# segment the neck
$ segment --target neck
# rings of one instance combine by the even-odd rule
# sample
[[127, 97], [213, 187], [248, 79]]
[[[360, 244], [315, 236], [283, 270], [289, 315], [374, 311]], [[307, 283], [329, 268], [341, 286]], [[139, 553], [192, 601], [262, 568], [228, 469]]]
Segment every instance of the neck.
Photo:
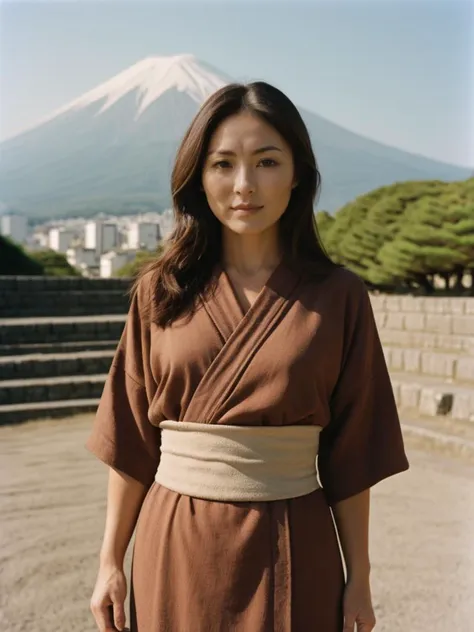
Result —
[[242, 235], [223, 233], [222, 265], [225, 269], [233, 271], [242, 276], [253, 276], [262, 272], [272, 270], [279, 264], [283, 256], [283, 252], [276, 235], [264, 235], [260, 234], [252, 235]]

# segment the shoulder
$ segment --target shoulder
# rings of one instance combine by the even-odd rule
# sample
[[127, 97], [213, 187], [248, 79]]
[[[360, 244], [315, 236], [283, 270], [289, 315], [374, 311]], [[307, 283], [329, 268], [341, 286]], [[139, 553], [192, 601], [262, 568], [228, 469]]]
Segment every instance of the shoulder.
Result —
[[334, 296], [338, 303], [348, 303], [359, 302], [369, 298], [369, 294], [368, 289], [363, 279], [353, 271], [341, 265], [334, 265], [329, 272], [323, 277], [324, 294]]
[[371, 300], [368, 288], [364, 280], [357, 274], [351, 270], [342, 266], [338, 266], [333, 271], [327, 280], [324, 290], [331, 298], [331, 303], [341, 315], [346, 326], [350, 326], [363, 323], [371, 323], [373, 317]]
[[363, 295], [368, 295], [368, 289], [363, 279], [354, 272], [343, 266], [339, 266], [334, 271], [331, 281], [337, 289], [342, 290], [349, 296], [361, 297]]

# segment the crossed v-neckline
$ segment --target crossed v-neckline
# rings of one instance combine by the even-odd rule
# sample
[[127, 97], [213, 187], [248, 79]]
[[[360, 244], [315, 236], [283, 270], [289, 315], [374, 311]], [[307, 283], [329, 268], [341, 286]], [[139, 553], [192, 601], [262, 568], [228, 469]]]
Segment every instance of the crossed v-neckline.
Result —
[[258, 306], [269, 287], [271, 287], [272, 283], [284, 265], [284, 256], [267, 278], [251, 304], [247, 310], [244, 310], [233, 283], [229, 275], [221, 263], [219, 263], [219, 268], [223, 279], [227, 287], [228, 292], [237, 311], [241, 320], [248, 318], [254, 310], [258, 308]]
[[288, 312], [292, 306], [294, 294], [301, 281], [301, 274], [284, 258], [278, 264], [265, 282], [248, 310], [244, 312], [230, 279], [220, 262], [215, 267], [217, 286], [211, 285], [216, 290], [201, 296], [203, 307], [220, 336], [221, 344], [196, 389], [182, 420], [206, 419], [206, 423], [218, 423], [221, 408], [229, 395], [236, 386], [255, 355], [275, 328]]

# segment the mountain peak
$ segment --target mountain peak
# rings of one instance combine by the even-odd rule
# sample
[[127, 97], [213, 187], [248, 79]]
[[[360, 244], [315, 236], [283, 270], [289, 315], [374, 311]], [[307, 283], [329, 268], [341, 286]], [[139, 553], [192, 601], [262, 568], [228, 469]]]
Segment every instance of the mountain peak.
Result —
[[191, 99], [200, 105], [205, 99], [228, 81], [211, 67], [200, 61], [192, 54], [179, 54], [171, 56], [150, 56], [143, 59], [51, 114], [47, 120], [54, 118], [69, 111], [76, 111], [98, 102], [102, 103], [97, 115], [102, 114], [127, 94], [133, 91], [137, 91], [137, 104], [136, 119], [140, 116], [148, 107], [166, 91], [173, 88], [188, 95]]

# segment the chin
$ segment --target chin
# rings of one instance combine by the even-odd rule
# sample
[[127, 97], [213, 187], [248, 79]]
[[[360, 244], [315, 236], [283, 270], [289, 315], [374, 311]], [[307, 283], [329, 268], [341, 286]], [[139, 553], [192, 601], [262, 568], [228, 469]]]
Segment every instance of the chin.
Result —
[[230, 222], [227, 226], [228, 230], [238, 234], [258, 234], [267, 231], [270, 226], [253, 221], [252, 220], [248, 221], [243, 220], [243, 221], [234, 222]]

